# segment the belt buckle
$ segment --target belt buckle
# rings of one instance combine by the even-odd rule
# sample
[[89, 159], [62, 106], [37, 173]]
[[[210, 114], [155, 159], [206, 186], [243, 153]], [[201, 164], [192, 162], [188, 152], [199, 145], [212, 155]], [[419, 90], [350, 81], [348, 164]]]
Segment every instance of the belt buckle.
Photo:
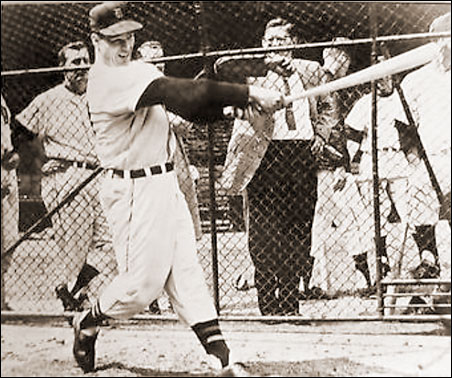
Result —
[[150, 177], [152, 175], [151, 168], [152, 167], [147, 167], [143, 168], [144, 171], [146, 176]]

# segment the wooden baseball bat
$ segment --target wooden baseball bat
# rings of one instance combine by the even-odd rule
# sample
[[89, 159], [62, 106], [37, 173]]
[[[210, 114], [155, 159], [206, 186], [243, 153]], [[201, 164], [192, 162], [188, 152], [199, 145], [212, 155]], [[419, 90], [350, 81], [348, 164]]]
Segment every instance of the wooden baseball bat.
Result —
[[285, 106], [293, 102], [304, 98], [328, 94], [328, 93], [358, 85], [399, 73], [428, 63], [433, 60], [437, 53], [437, 49], [434, 43], [429, 43], [386, 60], [341, 78], [308, 90], [299, 94], [285, 97], [283, 101]]
[[2, 250], [4, 249], [2, 246], [1, 257], [3, 258], [9, 255], [14, 252], [17, 247], [32, 234], [33, 234], [44, 221], [50, 218], [64, 206], [68, 203], [72, 201], [79, 192], [85, 187], [97, 176], [103, 171], [103, 168], [99, 167], [93, 171], [93, 173], [81, 183], [71, 192], [65, 196], [61, 202], [53, 209], [49, 211], [42, 217], [35, 222], [16, 242], [5, 251]]

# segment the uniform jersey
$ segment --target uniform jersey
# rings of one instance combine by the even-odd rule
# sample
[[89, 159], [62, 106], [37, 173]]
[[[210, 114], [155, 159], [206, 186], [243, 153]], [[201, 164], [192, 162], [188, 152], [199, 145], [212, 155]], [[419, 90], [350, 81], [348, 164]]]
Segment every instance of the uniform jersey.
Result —
[[60, 84], [37, 96], [16, 118], [22, 125], [34, 133], [42, 137], [43, 141], [43, 145], [46, 155], [50, 158], [54, 157], [72, 160], [95, 163], [98, 160], [95, 154], [93, 141], [94, 135], [87, 112], [87, 104], [85, 95], [77, 95], [67, 89], [64, 84]]
[[[406, 174], [403, 173], [406, 164], [406, 160], [400, 150], [399, 135], [395, 126], [397, 121], [407, 124], [408, 122], [401, 103], [398, 93], [394, 92], [391, 96], [385, 97], [377, 96], [377, 148], [379, 152], [379, 161], [380, 177], [394, 177]], [[346, 118], [345, 123], [356, 130], [364, 132], [364, 137], [361, 143], [360, 149], [364, 153], [361, 159], [360, 172], [360, 179], [372, 179], [372, 161], [371, 157], [372, 151], [371, 147], [372, 143], [371, 133], [372, 117], [372, 97], [369, 93], [358, 100]], [[350, 154], [350, 159], [354, 158], [356, 150], [359, 146], [354, 142], [347, 142]]]
[[408, 103], [412, 111], [415, 121], [418, 126], [419, 135], [428, 154], [433, 154], [451, 149], [451, 70], [445, 71], [438, 68], [432, 63], [408, 75], [402, 83], [402, 88]]
[[[406, 76], [401, 85], [415, 121], [419, 136], [424, 147], [429, 162], [444, 195], [450, 193], [451, 185], [451, 71], [440, 67], [435, 61]], [[432, 224], [437, 223], [440, 205], [437, 198], [437, 194], [432, 185], [424, 163], [420, 158], [412, 160], [410, 165], [411, 219], [412, 224]]]
[[100, 160], [103, 167], [132, 170], [166, 163], [171, 159], [174, 148], [174, 138], [170, 137], [171, 133], [167, 116], [164, 107], [159, 105], [136, 110], [136, 106], [143, 92], [152, 81], [164, 75], [155, 66], [139, 61], [133, 61], [127, 66], [116, 67], [98, 66], [94, 65], [90, 71], [87, 92], [90, 113], [96, 135], [97, 143], [96, 149]]
[[[386, 148], [400, 149], [398, 133], [395, 127], [395, 119], [408, 124], [398, 93], [394, 92], [390, 97], [381, 97], [377, 96], [377, 146], [380, 151]], [[363, 142], [361, 148], [363, 152], [371, 152], [371, 136], [372, 113], [372, 97], [369, 93], [358, 100], [346, 118], [345, 123], [351, 126], [353, 129], [365, 132], [366, 137]]]

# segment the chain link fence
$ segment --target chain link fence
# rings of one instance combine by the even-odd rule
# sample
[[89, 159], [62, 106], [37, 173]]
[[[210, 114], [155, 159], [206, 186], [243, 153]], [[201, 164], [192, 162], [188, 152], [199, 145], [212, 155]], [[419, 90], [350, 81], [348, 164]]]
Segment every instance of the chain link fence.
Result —
[[[271, 115], [250, 122], [231, 118], [211, 125], [190, 124], [171, 114], [170, 120], [177, 136], [175, 163], [181, 188], [187, 199], [198, 235], [199, 257], [221, 316], [299, 315], [309, 319], [351, 319], [385, 315], [450, 313], [450, 59], [448, 71], [435, 70], [431, 65], [400, 73], [389, 82], [365, 83], [314, 98], [299, 100]], [[60, 48], [74, 41], [84, 42], [91, 60], [88, 13], [93, 4], [77, 3], [2, 4], [2, 98], [2, 176], [2, 310], [57, 312], [63, 310], [57, 294], [66, 301], [66, 310], [82, 307], [87, 297], [93, 297], [113, 278], [116, 268], [111, 238], [98, 198], [99, 171], [84, 97], [66, 90], [62, 80], [85, 73], [84, 69], [63, 71], [62, 64], [83, 64], [83, 45], [58, 59]], [[261, 86], [293, 95], [368, 67], [381, 57], [389, 58], [438, 39], [425, 36], [434, 19], [450, 11], [450, 4], [305, 2], [129, 2], [130, 12], [146, 27], [136, 34], [136, 49], [147, 41], [159, 41], [165, 56], [150, 56], [153, 63], [163, 63], [166, 75], [191, 78], [206, 77]], [[3, 127], [10, 125], [13, 144], [21, 159], [17, 169], [6, 165]], [[169, 314], [173, 311], [164, 295], [152, 311]], [[419, 284], [418, 279], [442, 279], [429, 285]], [[391, 37], [374, 42], [372, 35]], [[322, 153], [315, 149], [326, 142]]]

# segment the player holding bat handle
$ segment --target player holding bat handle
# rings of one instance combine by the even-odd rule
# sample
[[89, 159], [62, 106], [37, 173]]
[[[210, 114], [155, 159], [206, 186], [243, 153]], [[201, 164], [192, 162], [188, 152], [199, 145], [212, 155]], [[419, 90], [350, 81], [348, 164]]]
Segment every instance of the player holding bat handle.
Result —
[[101, 199], [113, 237], [119, 274], [103, 292], [91, 308], [73, 319], [75, 337], [73, 353], [78, 365], [86, 372], [94, 370], [96, 340], [99, 326], [104, 318], [127, 319], [140, 312], [165, 290], [175, 311], [183, 322], [192, 328], [208, 354], [216, 357], [229, 375], [244, 374], [235, 370], [241, 365], [231, 363], [229, 349], [222, 335], [216, 310], [205, 283], [202, 269], [197, 259], [195, 233], [188, 206], [178, 185], [173, 163], [175, 139], [168, 122], [167, 110], [195, 122], [213, 121], [223, 117], [223, 108], [228, 106], [260, 108], [264, 111], [272, 111], [281, 101], [281, 93], [256, 87], [205, 80], [195, 80], [167, 77], [152, 64], [131, 60], [135, 39], [134, 33], [143, 26], [127, 16], [126, 3], [107, 2], [96, 6], [90, 11], [91, 37], [95, 52], [95, 61], [89, 73], [87, 96], [91, 119], [96, 136], [96, 149], [102, 166], [106, 172], [101, 192]]

